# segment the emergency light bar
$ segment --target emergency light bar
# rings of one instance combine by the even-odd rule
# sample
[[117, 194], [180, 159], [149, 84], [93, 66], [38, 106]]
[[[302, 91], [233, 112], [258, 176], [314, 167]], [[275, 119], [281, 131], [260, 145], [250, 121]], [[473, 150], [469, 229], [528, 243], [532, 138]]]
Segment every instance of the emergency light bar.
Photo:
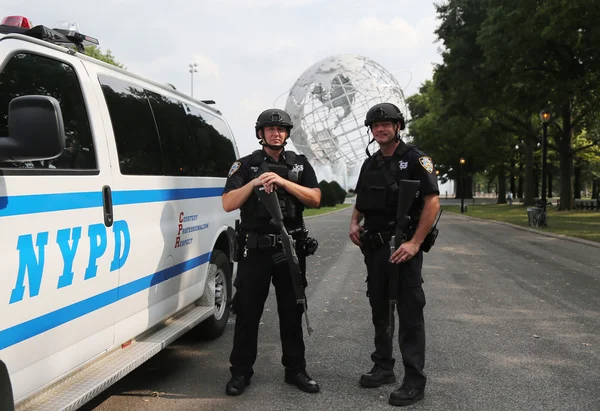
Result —
[[57, 28], [51, 29], [47, 27], [40, 25], [33, 27], [30, 20], [22, 16], [7, 16], [2, 21], [0, 28], [0, 33], [8, 34], [13, 33], [18, 33], [26, 35], [56, 44], [61, 44], [69, 46], [75, 45], [77, 50], [83, 53], [86, 46], [98, 46], [99, 42], [96, 38], [80, 33], [77, 23], [72, 22], [60, 23], [61, 28]]
[[31, 22], [28, 18], [21, 16], [8, 16], [3, 19], [1, 24], [7, 26], [18, 27], [27, 29], [31, 29], [33, 26]]

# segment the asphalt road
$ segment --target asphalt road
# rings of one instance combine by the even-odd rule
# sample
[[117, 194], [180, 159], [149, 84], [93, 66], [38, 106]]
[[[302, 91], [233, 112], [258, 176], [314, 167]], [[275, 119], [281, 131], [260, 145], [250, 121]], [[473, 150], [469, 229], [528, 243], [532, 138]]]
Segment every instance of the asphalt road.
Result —
[[[427, 357], [426, 368], [429, 378], [425, 399], [408, 409], [435, 410], [582, 410], [600, 410], [600, 248], [553, 237], [548, 237], [508, 226], [445, 213], [440, 222], [440, 235], [434, 249], [424, 258], [426, 304]], [[227, 397], [224, 391], [229, 375], [228, 360], [233, 334], [233, 319], [221, 339], [205, 343], [192, 330], [83, 408], [100, 411], [133, 410], [381, 410], [394, 408], [387, 403], [388, 395], [397, 385], [371, 389], [359, 388], [358, 381], [360, 374], [369, 370], [373, 334], [369, 307], [365, 292], [365, 271], [362, 255], [347, 237], [350, 208], [336, 213], [308, 219], [307, 226], [320, 243], [320, 249], [309, 259], [309, 315], [315, 334], [306, 338], [308, 371], [322, 386], [320, 394], [306, 394], [284, 383], [275, 300], [273, 290], [267, 302], [259, 335], [259, 354], [252, 383], [241, 397]], [[400, 381], [403, 373], [398, 361], [396, 370]]]

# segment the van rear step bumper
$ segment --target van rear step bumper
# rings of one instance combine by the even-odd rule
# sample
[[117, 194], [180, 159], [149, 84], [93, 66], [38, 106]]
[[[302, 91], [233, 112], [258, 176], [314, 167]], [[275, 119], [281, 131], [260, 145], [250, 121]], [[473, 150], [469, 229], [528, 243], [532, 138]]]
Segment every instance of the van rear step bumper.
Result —
[[40, 393], [17, 404], [16, 411], [55, 411], [76, 410], [95, 397], [149, 359], [178, 338], [213, 314], [215, 307], [197, 306], [193, 304], [189, 308], [179, 315], [164, 322], [159, 328], [155, 328], [138, 339], [133, 341], [129, 346], [111, 351], [102, 357], [92, 362], [86, 367], [52, 386]]

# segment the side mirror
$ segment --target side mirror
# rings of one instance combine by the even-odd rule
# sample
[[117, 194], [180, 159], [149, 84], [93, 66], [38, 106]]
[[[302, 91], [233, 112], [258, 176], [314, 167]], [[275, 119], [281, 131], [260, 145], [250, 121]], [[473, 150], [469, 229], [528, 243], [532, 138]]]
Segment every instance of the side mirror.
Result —
[[30, 96], [15, 97], [9, 104], [8, 117], [8, 124], [9, 136], [0, 136], [0, 161], [6, 160], [19, 161], [29, 161], [50, 160], [58, 157], [63, 153], [66, 138], [61, 108], [58, 102], [55, 98], [47, 96]]

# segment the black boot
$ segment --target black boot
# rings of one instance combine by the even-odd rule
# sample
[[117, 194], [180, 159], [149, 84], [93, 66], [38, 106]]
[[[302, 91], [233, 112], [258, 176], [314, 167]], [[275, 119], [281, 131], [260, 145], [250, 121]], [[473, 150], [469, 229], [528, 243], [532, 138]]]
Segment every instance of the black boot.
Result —
[[378, 365], [374, 365], [369, 373], [363, 374], [360, 378], [359, 383], [362, 387], [369, 388], [377, 388], [384, 384], [392, 383], [396, 382], [396, 377], [393, 371], [384, 369]]
[[236, 376], [232, 376], [230, 380], [226, 383], [226, 395], [240, 395], [245, 391], [245, 387], [250, 384], [250, 379], [243, 376], [238, 375]]
[[305, 392], [312, 393], [316, 393], [320, 391], [320, 386], [304, 371], [294, 373], [286, 373], [284, 381], [289, 384], [293, 385]]
[[389, 404], [397, 406], [407, 406], [412, 404], [424, 398], [424, 388], [420, 389], [413, 388], [412, 386], [403, 384], [400, 388], [394, 391], [390, 395], [389, 400]]

